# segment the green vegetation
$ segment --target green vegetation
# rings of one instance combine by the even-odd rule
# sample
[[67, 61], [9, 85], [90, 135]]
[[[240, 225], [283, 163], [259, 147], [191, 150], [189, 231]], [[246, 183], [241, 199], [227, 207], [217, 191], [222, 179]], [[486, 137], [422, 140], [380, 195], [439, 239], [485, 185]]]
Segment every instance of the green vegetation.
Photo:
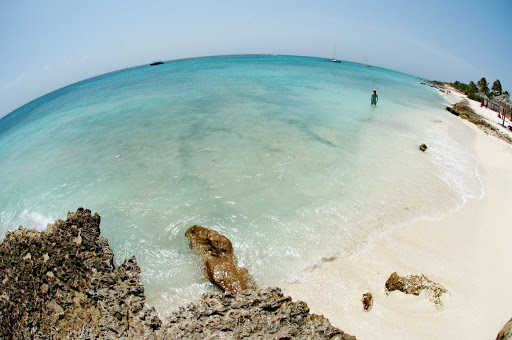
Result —
[[501, 95], [502, 93], [502, 89], [501, 82], [497, 79], [492, 85], [492, 89], [495, 95]]
[[468, 88], [468, 92], [471, 93], [476, 93], [478, 92], [478, 88], [477, 87], [473, 81], [470, 81]]
[[[469, 84], [467, 84], [457, 81], [450, 83], [444, 83], [452, 86], [465, 94], [471, 99], [482, 102], [483, 98], [477, 93], [483, 93], [491, 99], [495, 96], [501, 95], [503, 93], [509, 95], [508, 91], [503, 91], [501, 83], [498, 79], [493, 82], [492, 87], [492, 91], [488, 88], [489, 84], [484, 76], [479, 80], [477, 84], [471, 80]], [[440, 82], [434, 82], [440, 84]]]
[[478, 83], [478, 86], [480, 90], [480, 92], [482, 92], [487, 95], [488, 94], [490, 90], [489, 90], [487, 81], [486, 80], [484, 76]]
[[482, 102], [482, 97], [481, 97], [477, 94], [473, 92], [471, 92], [467, 94], [468, 98], [476, 101]]

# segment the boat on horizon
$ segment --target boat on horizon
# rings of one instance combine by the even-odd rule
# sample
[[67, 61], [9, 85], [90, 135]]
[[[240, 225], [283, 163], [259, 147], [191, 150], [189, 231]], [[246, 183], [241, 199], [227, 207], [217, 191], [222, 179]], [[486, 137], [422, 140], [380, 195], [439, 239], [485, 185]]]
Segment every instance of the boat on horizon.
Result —
[[158, 61], [150, 63], [150, 66], [154, 66], [164, 64], [164, 62], [162, 61]]
[[334, 57], [328, 60], [330, 62], [341, 63], [341, 60], [337, 59], [336, 56], [336, 45], [334, 45], [333, 53]]

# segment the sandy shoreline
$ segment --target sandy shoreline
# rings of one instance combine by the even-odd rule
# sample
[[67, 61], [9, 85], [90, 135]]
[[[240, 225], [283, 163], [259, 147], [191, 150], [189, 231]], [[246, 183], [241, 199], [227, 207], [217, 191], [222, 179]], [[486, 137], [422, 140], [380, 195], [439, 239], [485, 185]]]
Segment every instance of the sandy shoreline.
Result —
[[[321, 314], [328, 318], [333, 325], [361, 339], [494, 339], [501, 328], [512, 317], [512, 273], [509, 268], [512, 257], [512, 211], [507, 193], [512, 192], [512, 146], [497, 138], [487, 135], [472, 124], [461, 119], [453, 120], [447, 118], [443, 123], [447, 125], [451, 136], [471, 151], [480, 162], [478, 168], [486, 195], [481, 199], [468, 199], [462, 208], [439, 221], [423, 221], [395, 230], [375, 243], [371, 250], [352, 258], [340, 258], [313, 270], [303, 282], [289, 285], [282, 290], [294, 299], [306, 301], [313, 313]], [[443, 308], [439, 310], [422, 294], [418, 296], [408, 295], [396, 291], [386, 296], [384, 286], [388, 277], [395, 271], [400, 275], [423, 274], [444, 286], [449, 292], [442, 296]], [[476, 102], [470, 100], [472, 108], [494, 124], [502, 123], [495, 112], [482, 107]], [[368, 312], [363, 312], [361, 300], [363, 293], [370, 291], [374, 298], [373, 308]], [[454, 97], [462, 99], [463, 95], [453, 93]], [[500, 131], [507, 131], [502, 126]]]

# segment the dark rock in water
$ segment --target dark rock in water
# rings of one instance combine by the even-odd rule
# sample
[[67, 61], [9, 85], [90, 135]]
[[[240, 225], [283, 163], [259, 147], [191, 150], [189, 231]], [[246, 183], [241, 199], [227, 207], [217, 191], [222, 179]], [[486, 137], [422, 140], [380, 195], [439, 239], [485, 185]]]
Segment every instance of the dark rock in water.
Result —
[[419, 148], [421, 151], [425, 152], [427, 149], [427, 145], [425, 144], [421, 144]]
[[426, 295], [430, 301], [434, 303], [438, 309], [442, 307], [440, 296], [448, 291], [443, 286], [430, 280], [424, 275], [399, 276], [395, 271], [388, 279], [385, 284], [387, 294], [392, 291], [397, 290], [401, 291], [407, 294], [419, 295], [424, 290]]
[[496, 340], [512, 340], [512, 317], [503, 327], [497, 336]]
[[363, 308], [365, 311], [369, 311], [372, 308], [373, 304], [373, 298], [371, 293], [369, 291], [368, 293], [364, 293], [363, 296], [362, 300], [361, 300], [363, 304]]
[[215, 231], [196, 225], [194, 225], [187, 230], [185, 234], [189, 240], [191, 248], [201, 256], [205, 264], [205, 273], [208, 279], [219, 287], [224, 291], [237, 293], [246, 289], [257, 289], [256, 283], [246, 268], [238, 267], [233, 251], [232, 245], [229, 239]]
[[217, 335], [221, 338], [236, 339], [246, 336], [250, 338], [274, 338], [281, 337], [311, 339], [355, 339], [330, 325], [329, 321], [321, 316], [310, 314], [306, 304], [302, 302], [295, 303], [288, 297], [283, 297], [279, 289], [249, 290], [235, 295], [231, 293], [207, 294], [200, 300], [174, 313], [163, 324], [154, 308], [147, 306], [145, 302], [144, 288], [139, 281], [140, 269], [134, 256], [116, 268], [113, 263], [113, 253], [105, 238], [100, 237], [100, 216], [80, 207], [76, 213], [68, 213], [67, 221], [59, 220], [42, 232], [23, 228], [8, 233], [0, 245], [0, 339], [50, 339], [57, 338], [90, 339], [94, 338], [105, 339], [204, 339], [208, 334]]
[[202, 299], [181, 308], [170, 316], [166, 321], [169, 325], [162, 333], [165, 337], [195, 339], [239, 339], [243, 338], [256, 339], [342, 339], [347, 340], [356, 338], [345, 333], [334, 327], [322, 316], [309, 313], [309, 309], [304, 302], [292, 302], [291, 298], [283, 295], [279, 288], [269, 288], [258, 290], [245, 290], [237, 294], [231, 292], [208, 294], [203, 295]]
[[461, 114], [454, 109], [455, 108], [450, 107], [446, 107], [446, 110], [455, 115], [455, 116], [459, 116]]

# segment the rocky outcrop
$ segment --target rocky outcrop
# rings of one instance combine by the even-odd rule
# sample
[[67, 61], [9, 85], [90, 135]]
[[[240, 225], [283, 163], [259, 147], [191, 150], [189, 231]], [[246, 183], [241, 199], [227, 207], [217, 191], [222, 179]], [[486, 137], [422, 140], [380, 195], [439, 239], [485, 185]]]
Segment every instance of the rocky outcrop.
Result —
[[0, 305], [0, 333], [2, 338], [56, 338], [69, 337], [86, 338], [98, 335], [102, 338], [133, 337], [141, 337], [152, 334], [161, 324], [154, 309], [145, 306], [144, 289], [139, 280], [140, 270], [134, 256], [115, 269], [113, 262], [113, 253], [105, 238], [100, 237], [100, 216], [81, 208], [75, 213], [69, 213], [66, 221], [59, 220], [42, 232], [21, 228], [8, 233], [0, 245], [0, 288], [1, 292]]
[[257, 289], [256, 283], [246, 268], [238, 267], [233, 251], [232, 245], [229, 239], [215, 231], [196, 225], [194, 225], [187, 230], [185, 235], [189, 239], [191, 248], [201, 256], [204, 262], [204, 270], [208, 279], [224, 291], [236, 293], [248, 289]]
[[512, 340], [512, 317], [503, 327], [497, 336], [496, 340]]
[[364, 311], [368, 311], [372, 308], [373, 304], [373, 297], [371, 293], [369, 292], [365, 293], [363, 295], [362, 301], [363, 305], [363, 309]]
[[423, 290], [430, 301], [434, 303], [438, 309], [442, 307], [442, 303], [440, 298], [442, 294], [448, 291], [441, 285], [430, 280], [424, 275], [399, 276], [395, 271], [388, 279], [385, 284], [387, 294], [392, 291], [398, 290], [407, 294], [419, 295]]
[[49, 339], [58, 338], [89, 339], [93, 338], [110, 339], [204, 339], [210, 336], [226, 339], [233, 339], [245, 336], [249, 338], [283, 338], [353, 339], [329, 324], [329, 320], [310, 313], [304, 302], [293, 303], [289, 297], [284, 297], [278, 289], [248, 290], [236, 295], [230, 293], [207, 294], [202, 299], [183, 308], [162, 322], [154, 309], [146, 305], [144, 288], [140, 282], [140, 269], [134, 256], [116, 268], [113, 262], [113, 253], [105, 238], [100, 237], [100, 216], [80, 207], [76, 213], [68, 213], [67, 221], [59, 220], [42, 232], [22, 228], [8, 233], [0, 245], [0, 339]]
[[309, 313], [309, 309], [304, 302], [292, 302], [291, 298], [284, 296], [278, 287], [258, 290], [246, 290], [236, 294], [229, 292], [213, 294], [205, 294], [202, 299], [182, 308], [171, 316], [165, 321], [170, 325], [163, 331], [164, 335], [178, 338], [197, 339], [239, 339], [243, 338], [256, 339], [341, 339], [347, 340], [356, 338], [333, 327], [328, 320], [321, 316]]

